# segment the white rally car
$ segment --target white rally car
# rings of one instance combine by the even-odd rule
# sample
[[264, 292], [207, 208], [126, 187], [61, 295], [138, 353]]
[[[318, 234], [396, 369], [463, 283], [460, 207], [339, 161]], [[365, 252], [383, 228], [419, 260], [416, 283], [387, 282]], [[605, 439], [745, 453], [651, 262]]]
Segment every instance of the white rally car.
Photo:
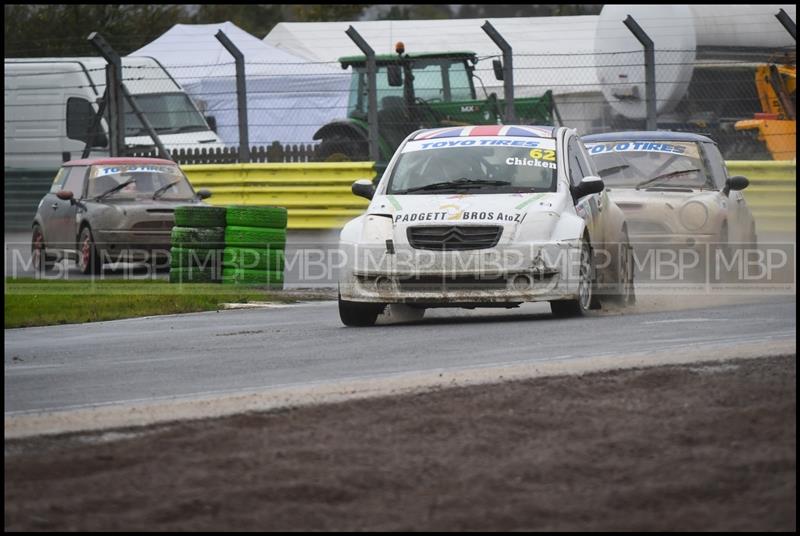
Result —
[[755, 221], [741, 191], [750, 183], [744, 176], [729, 176], [722, 156], [715, 142], [706, 136], [690, 133], [662, 131], [643, 131], [596, 134], [582, 137], [594, 164], [605, 183], [611, 197], [626, 214], [632, 243], [637, 247], [674, 246], [701, 249], [722, 247], [727, 249], [739, 244], [755, 249], [757, 241]]
[[339, 282], [339, 309], [342, 322], [351, 327], [372, 325], [389, 304], [420, 312], [429, 307], [514, 307], [524, 302], [549, 301], [554, 315], [580, 315], [600, 305], [600, 297], [627, 304], [634, 300], [632, 252], [623, 213], [604, 193], [602, 180], [597, 177], [588, 154], [575, 131], [566, 127], [503, 126], [452, 127], [417, 131], [408, 136], [395, 153], [377, 187], [367, 180], [354, 182], [353, 193], [372, 200], [365, 214], [347, 222], [340, 235], [340, 247], [345, 259]]

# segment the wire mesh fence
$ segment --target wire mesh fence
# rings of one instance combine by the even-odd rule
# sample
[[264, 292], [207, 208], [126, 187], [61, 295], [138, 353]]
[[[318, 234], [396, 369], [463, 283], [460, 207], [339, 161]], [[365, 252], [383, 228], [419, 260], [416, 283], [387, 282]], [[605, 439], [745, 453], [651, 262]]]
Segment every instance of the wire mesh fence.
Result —
[[[368, 75], [365, 61], [272, 63], [245, 61], [245, 95], [238, 94], [234, 59], [224, 57], [211, 62], [199, 58], [192, 64], [170, 64], [146, 57], [130, 56], [123, 59], [123, 83], [166, 148], [180, 161], [235, 161], [240, 137], [239, 106], [243, 102], [247, 112], [247, 130], [255, 161], [368, 160], [369, 112]], [[726, 159], [773, 159], [767, 137], [795, 135], [783, 131], [763, 133], [757, 125], [741, 123], [771, 110], [764, 96], [764, 87], [776, 82], [763, 79], [767, 65], [794, 66], [794, 49], [776, 49], [761, 60], [726, 55], [723, 59], [700, 58], [694, 50], [656, 50], [656, 105], [658, 128], [705, 133], [717, 141]], [[583, 133], [645, 129], [646, 99], [644, 56], [640, 49], [623, 52], [568, 54], [518, 54], [514, 56], [514, 107], [518, 124], [562, 124]], [[377, 120], [381, 159], [387, 159], [408, 134], [419, 128], [508, 123], [503, 85], [498, 68], [499, 56], [478, 57], [470, 53], [379, 57], [376, 72]], [[100, 152], [107, 144], [107, 119], [95, 119], [93, 135], [79, 134], [80, 126], [88, 127], [106, 93], [105, 61], [98, 57], [79, 60], [6, 60], [6, 153], [41, 153], [31, 146], [41, 140], [43, 129], [57, 132], [49, 149], [78, 156], [88, 141]], [[125, 103], [125, 143], [128, 154], [155, 154], [154, 143], [144, 123], [127, 99]], [[794, 81], [785, 83], [794, 114]], [[773, 114], [768, 119], [791, 119]]]

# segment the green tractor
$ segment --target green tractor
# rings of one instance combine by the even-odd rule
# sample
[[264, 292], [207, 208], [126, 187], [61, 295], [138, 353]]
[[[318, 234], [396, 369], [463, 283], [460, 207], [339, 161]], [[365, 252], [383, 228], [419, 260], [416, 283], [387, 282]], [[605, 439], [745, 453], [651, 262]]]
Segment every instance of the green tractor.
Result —
[[[478, 124], [503, 124], [504, 103], [494, 93], [488, 94], [484, 100], [478, 100], [474, 83], [477, 55], [472, 52], [456, 52], [405, 54], [402, 43], [397, 43], [397, 55], [377, 55], [378, 139], [379, 161], [386, 163], [406, 136], [417, 129]], [[368, 126], [368, 98], [366, 60], [365, 55], [339, 58], [343, 70], [353, 66], [354, 73], [351, 85], [348, 119], [326, 124], [315, 133], [314, 140], [321, 140], [317, 152], [317, 161], [369, 161]], [[550, 90], [540, 97], [515, 99], [515, 108], [519, 124], [553, 125], [553, 100]], [[502, 65], [495, 59], [494, 71], [497, 78], [502, 79]]]

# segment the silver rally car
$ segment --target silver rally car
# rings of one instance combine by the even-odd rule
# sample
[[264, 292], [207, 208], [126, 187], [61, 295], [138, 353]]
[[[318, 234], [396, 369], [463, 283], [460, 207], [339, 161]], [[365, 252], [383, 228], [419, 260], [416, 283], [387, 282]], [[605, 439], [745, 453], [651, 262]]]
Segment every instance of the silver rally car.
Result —
[[366, 213], [345, 224], [340, 236], [340, 250], [344, 255], [339, 282], [339, 309], [341, 321], [348, 326], [372, 326], [386, 307], [419, 313], [430, 307], [514, 307], [524, 302], [549, 301], [554, 315], [581, 315], [607, 298], [625, 304], [633, 302], [633, 258], [623, 212], [610, 200], [579, 137], [569, 128], [489, 125], [441, 128], [414, 132], [399, 146], [377, 186], [368, 180], [354, 182], [353, 193], [372, 200]]
[[734, 244], [755, 249], [757, 242], [756, 228], [753, 216], [742, 193], [749, 183], [744, 176], [729, 176], [724, 160], [715, 142], [707, 137], [691, 133], [659, 131], [609, 133], [583, 136], [583, 140], [595, 165], [607, 188], [609, 195], [626, 214], [631, 241], [638, 247], [678, 246], [700, 249], [729, 247]]
[[103, 264], [107, 262], [156, 260], [168, 256], [170, 248], [170, 235], [174, 222], [174, 210], [176, 206], [199, 203], [212, 194], [205, 189], [196, 193], [177, 164], [168, 160], [152, 158], [127, 158], [117, 157], [75, 160], [64, 163], [58, 172], [49, 191], [40, 202], [32, 226], [32, 263], [36, 272], [43, 272], [52, 266], [53, 262], [64, 258], [76, 260], [81, 271], [86, 274], [99, 272]]

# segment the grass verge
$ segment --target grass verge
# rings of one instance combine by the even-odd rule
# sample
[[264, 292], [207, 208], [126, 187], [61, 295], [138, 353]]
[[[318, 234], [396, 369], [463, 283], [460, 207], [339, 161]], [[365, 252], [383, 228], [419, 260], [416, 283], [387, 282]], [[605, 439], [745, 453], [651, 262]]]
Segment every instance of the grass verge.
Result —
[[242, 303], [272, 301], [284, 303], [298, 301], [299, 297], [283, 295], [280, 291], [261, 289], [257, 287], [240, 287], [216, 284], [174, 284], [158, 280], [104, 280], [66, 281], [7, 278], [5, 282], [4, 327], [11, 328], [90, 322], [145, 316], [195, 312], [219, 309], [221, 303]]

